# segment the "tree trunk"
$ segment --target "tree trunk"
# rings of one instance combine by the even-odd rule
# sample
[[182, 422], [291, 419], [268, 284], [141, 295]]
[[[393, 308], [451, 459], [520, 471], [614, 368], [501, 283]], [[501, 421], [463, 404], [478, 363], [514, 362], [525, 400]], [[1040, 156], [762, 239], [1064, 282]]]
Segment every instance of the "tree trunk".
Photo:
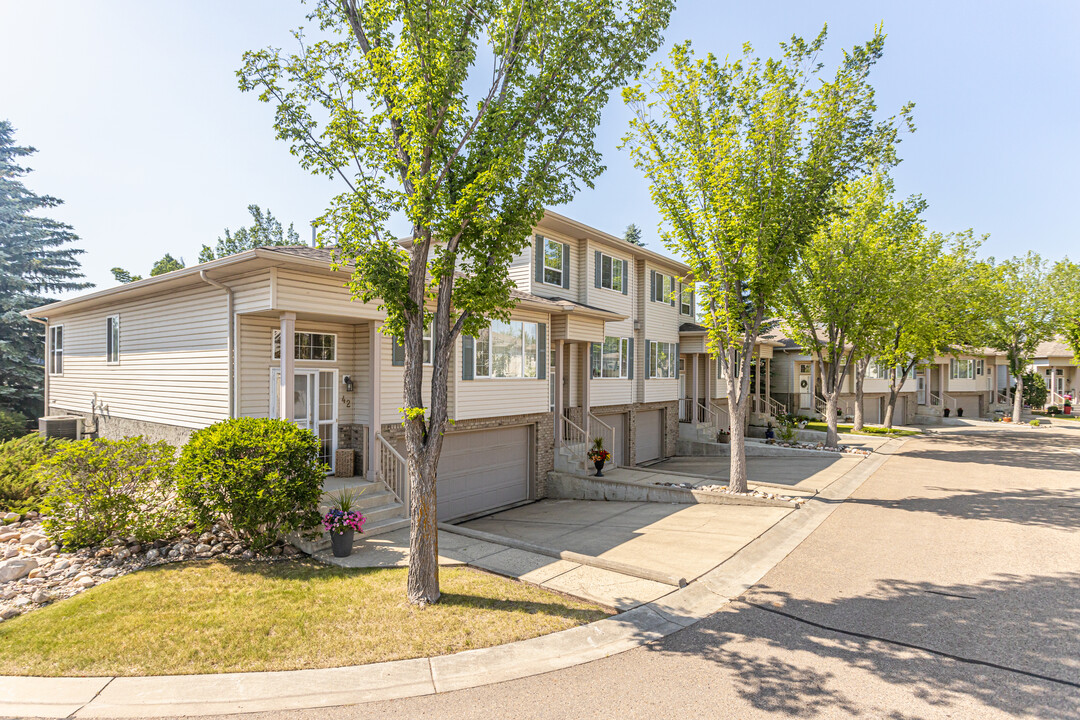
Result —
[[855, 371], [855, 406], [853, 414], [853, 432], [860, 432], [864, 429], [863, 390], [865, 375], [869, 362], [869, 358], [859, 360], [856, 366]]
[[734, 492], [744, 493], [748, 491], [748, 476], [746, 462], [745, 431], [748, 409], [747, 397], [740, 398], [737, 404], [732, 402], [732, 395], [729, 388], [729, 401], [728, 405], [731, 421], [730, 452], [729, 489]]
[[1016, 374], [1016, 385], [1014, 389], [1012, 421], [1018, 424], [1021, 420], [1023, 401], [1023, 382], [1022, 375]]
[[884, 421], [884, 427], [888, 429], [892, 429], [894, 418], [895, 405], [898, 395], [898, 390], [890, 388], [889, 400], [886, 407]]
[[407, 584], [407, 598], [410, 603], [422, 606], [437, 602], [441, 596], [439, 585], [436, 479], [436, 460], [432, 461], [433, 453], [428, 449], [407, 463], [410, 492], [410, 519], [411, 523], [410, 550]]
[[825, 446], [830, 447], [835, 447], [839, 445], [839, 440], [837, 416], [838, 400], [839, 392], [835, 390], [825, 394], [827, 422], [827, 428]]

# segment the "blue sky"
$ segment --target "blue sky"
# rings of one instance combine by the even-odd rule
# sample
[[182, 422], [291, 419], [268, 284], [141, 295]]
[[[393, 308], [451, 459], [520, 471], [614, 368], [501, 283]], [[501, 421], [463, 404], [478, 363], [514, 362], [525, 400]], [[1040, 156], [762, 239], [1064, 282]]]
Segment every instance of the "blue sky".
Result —
[[[339, 186], [307, 174], [272, 135], [272, 108], [237, 90], [235, 75], [243, 50], [272, 45], [292, 48], [289, 30], [302, 23], [305, 8], [295, 2], [190, 0], [174, 3], [99, 0], [95, 2], [0, 0], [0, 68], [0, 117], [13, 121], [19, 143], [38, 147], [29, 186], [66, 201], [53, 215], [73, 225], [83, 240], [85, 273], [100, 287], [114, 284], [108, 269], [116, 264], [142, 274], [166, 251], [194, 263], [200, 245], [248, 222], [247, 204], [258, 203], [308, 237], [308, 225]], [[873, 75], [881, 110], [891, 112], [913, 99], [918, 132], [905, 138], [895, 176], [900, 194], [921, 193], [929, 202], [928, 225], [943, 232], [968, 228], [991, 235], [983, 253], [1002, 257], [1033, 249], [1052, 257], [1080, 254], [1073, 210], [1080, 192], [1080, 46], [1075, 41], [1080, 5], [1072, 0], [1052, 2], [810, 2], [790, 0], [729, 3], [681, 0], [666, 36], [669, 45], [689, 37], [698, 50], [736, 56], [747, 40], [763, 55], [776, 52], [776, 43], [794, 33], [812, 37], [828, 21], [830, 66], [843, 48], [866, 40], [881, 21], [888, 35], [885, 56]], [[643, 227], [649, 246], [659, 250], [647, 184], [618, 145], [629, 116], [617, 97], [610, 104], [597, 137], [608, 171], [559, 211], [618, 235], [632, 221]]]

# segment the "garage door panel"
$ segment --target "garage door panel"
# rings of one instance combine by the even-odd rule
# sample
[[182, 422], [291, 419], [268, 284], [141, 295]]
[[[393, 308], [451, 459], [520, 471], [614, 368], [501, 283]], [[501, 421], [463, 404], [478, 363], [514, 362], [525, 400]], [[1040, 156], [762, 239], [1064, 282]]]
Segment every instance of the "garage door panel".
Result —
[[660, 458], [662, 451], [662, 439], [663, 415], [661, 410], [639, 411], [636, 416], [635, 449], [635, 463], [640, 463]]
[[445, 438], [437, 475], [438, 516], [441, 521], [491, 510], [528, 499], [530, 470], [532, 463], [530, 447], [530, 426], [448, 434]]

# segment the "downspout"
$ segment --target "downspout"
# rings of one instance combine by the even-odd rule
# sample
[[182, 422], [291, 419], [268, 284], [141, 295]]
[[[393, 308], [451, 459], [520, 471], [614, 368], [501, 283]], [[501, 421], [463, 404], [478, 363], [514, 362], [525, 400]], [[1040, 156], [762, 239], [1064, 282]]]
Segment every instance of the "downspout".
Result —
[[199, 275], [202, 280], [208, 284], [225, 292], [227, 297], [227, 314], [228, 318], [227, 331], [227, 351], [229, 359], [229, 418], [235, 418], [237, 381], [236, 374], [235, 326], [234, 305], [234, 291], [228, 286], [207, 276], [206, 270], [200, 270]]
[[45, 327], [45, 341], [44, 348], [45, 348], [43, 368], [44, 373], [43, 394], [43, 415], [49, 415], [49, 364], [50, 360], [48, 351], [49, 333], [49, 324], [47, 319], [44, 320], [30, 315], [25, 315], [26, 318], [34, 322], [41, 324]]

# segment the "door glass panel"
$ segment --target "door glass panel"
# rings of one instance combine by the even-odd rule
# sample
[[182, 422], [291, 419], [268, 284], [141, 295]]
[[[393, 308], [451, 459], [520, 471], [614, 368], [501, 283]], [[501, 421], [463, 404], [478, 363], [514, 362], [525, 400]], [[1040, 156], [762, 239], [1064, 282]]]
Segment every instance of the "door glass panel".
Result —
[[302, 427], [310, 427], [311, 413], [311, 381], [313, 378], [306, 374], [296, 374], [294, 381], [294, 399], [293, 420]]

